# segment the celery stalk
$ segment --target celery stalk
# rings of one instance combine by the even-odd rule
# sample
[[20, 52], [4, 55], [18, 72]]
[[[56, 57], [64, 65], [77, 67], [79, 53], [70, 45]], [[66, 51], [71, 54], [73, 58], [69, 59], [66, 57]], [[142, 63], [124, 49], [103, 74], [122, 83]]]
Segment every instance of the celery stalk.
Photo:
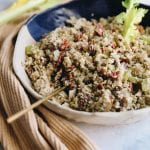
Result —
[[7, 10], [11, 10], [16, 9], [16, 8], [21, 6], [25, 4], [29, 1], [31, 0], [15, 0], [17, 1], [13, 3]]
[[47, 3], [45, 3], [38, 8], [42, 10], [47, 9], [59, 3], [61, 3], [65, 0], [48, 0]]
[[22, 6], [19, 7], [14, 10], [10, 10], [5, 12], [2, 12], [0, 15], [0, 25], [1, 25], [8, 22], [8, 21], [12, 20], [26, 12], [32, 10], [34, 8], [36, 8], [46, 2], [48, 1], [46, 0], [33, 0], [28, 2]]
[[138, 25], [142, 20], [142, 19], [148, 11], [147, 9], [140, 8], [136, 7], [139, 5], [139, 0], [126, 0], [122, 2], [123, 6], [126, 8], [126, 12], [123, 12], [118, 15], [115, 20], [119, 23], [123, 24], [123, 32], [122, 34], [128, 43], [132, 42], [133, 41], [134, 41], [137, 36], [139, 32], [137, 29], [136, 25]]

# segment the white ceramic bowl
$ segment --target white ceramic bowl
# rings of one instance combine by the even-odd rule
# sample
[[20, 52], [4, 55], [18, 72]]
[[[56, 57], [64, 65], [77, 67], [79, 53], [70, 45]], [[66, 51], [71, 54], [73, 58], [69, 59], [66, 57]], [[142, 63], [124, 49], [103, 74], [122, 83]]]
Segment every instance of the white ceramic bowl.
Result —
[[[61, 115], [66, 117], [66, 118], [74, 120], [80, 122], [84, 122], [92, 124], [112, 125], [127, 124], [132, 122], [136, 122], [150, 115], [150, 108], [146, 108], [138, 110], [131, 111], [125, 112], [97, 112], [93, 113], [78, 111], [71, 109], [67, 107], [61, 106], [59, 103], [55, 102], [49, 101], [43, 104], [51, 110]], [[32, 88], [31, 83], [26, 73], [24, 68], [25, 54], [25, 47], [35, 42], [33, 38], [30, 35], [28, 31], [26, 26], [23, 26], [20, 31], [18, 36], [14, 52], [13, 63], [13, 67], [16, 74], [26, 89], [37, 99], [41, 98], [41, 95], [40, 95]]]
[[[138, 110], [129, 111], [125, 112], [86, 112], [74, 110], [65, 106], [63, 106], [56, 102], [50, 101], [48, 101], [43, 104], [51, 110], [69, 119], [71, 119], [78, 122], [83, 122], [92, 124], [111, 125], [120, 125], [127, 124], [139, 121], [144, 118], [149, 117], [150, 113], [150, 108], [146, 108]], [[37, 34], [38, 35], [37, 24], [35, 23], [33, 27], [34, 28], [32, 28], [26, 24], [22, 27], [18, 35], [18, 36], [15, 47], [13, 59], [13, 67], [16, 74], [20, 80], [21, 82], [31, 95], [32, 95], [37, 99], [41, 98], [41, 95], [40, 95], [33, 89], [30, 81], [26, 73], [24, 68], [25, 56], [25, 47], [35, 42], [33, 33]], [[33, 18], [29, 20], [32, 21], [37, 17], [32, 17]], [[43, 28], [41, 30], [46, 31]]]

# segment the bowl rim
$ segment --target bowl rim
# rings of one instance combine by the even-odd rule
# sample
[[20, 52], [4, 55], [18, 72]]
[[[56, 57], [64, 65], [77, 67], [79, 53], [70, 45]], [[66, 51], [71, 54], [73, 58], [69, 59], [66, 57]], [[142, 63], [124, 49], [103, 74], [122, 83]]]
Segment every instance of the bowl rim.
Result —
[[[42, 98], [42, 96], [40, 95], [33, 89], [31, 84], [27, 83], [27, 79], [25, 82], [22, 78], [22, 77], [19, 72], [18, 68], [21, 67], [23, 67], [22, 64], [19, 63], [20, 66], [18, 67], [18, 54], [19, 48], [18, 50], [18, 45], [21, 40], [21, 37], [26, 35], [22, 35], [24, 34], [27, 34], [27, 36], [31, 36], [27, 26], [28, 24], [29, 23], [39, 15], [43, 14], [44, 13], [53, 9], [59, 8], [61, 6], [65, 4], [60, 4], [62, 5], [59, 5], [44, 11], [38, 14], [31, 16], [21, 28], [18, 34], [18, 35], [15, 46], [14, 50], [13, 59], [13, 68], [15, 73], [25, 88], [31, 95], [37, 99]], [[148, 107], [136, 110], [132, 110], [123, 112], [91, 112], [81, 111], [73, 109], [68, 106], [61, 105], [60, 103], [55, 101], [50, 101], [49, 99], [48, 103], [50, 103], [59, 109], [64, 110], [70, 113], [78, 115], [87, 116], [92, 117], [90, 116], [104, 117], [108, 118], [110, 117], [114, 118], [126, 116], [132, 115], [131, 116], [139, 114], [144, 114], [142, 113], [150, 112], [150, 107]], [[33, 38], [31, 38], [32, 42], [34, 42]], [[26, 75], [27, 76], [25, 69], [24, 71]], [[29, 77], [28, 80], [30, 81]]]

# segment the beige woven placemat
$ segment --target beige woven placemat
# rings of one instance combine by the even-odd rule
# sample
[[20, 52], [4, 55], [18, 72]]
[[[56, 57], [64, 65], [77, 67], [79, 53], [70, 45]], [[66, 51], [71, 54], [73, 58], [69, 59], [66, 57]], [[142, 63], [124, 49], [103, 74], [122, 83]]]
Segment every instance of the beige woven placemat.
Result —
[[35, 111], [31, 111], [17, 121], [10, 125], [6, 124], [6, 118], [11, 115], [29, 106], [30, 102], [29, 96], [15, 75], [12, 68], [12, 59], [14, 47], [15, 42], [17, 34], [23, 22], [28, 15], [24, 15], [14, 23], [11, 23], [6, 25], [0, 26], [0, 142], [3, 146], [5, 150], [34, 150], [32, 149], [41, 150], [48, 150], [52, 149], [57, 150], [94, 150], [95, 147], [85, 134], [76, 127], [63, 118], [53, 113], [43, 106], [38, 107]]

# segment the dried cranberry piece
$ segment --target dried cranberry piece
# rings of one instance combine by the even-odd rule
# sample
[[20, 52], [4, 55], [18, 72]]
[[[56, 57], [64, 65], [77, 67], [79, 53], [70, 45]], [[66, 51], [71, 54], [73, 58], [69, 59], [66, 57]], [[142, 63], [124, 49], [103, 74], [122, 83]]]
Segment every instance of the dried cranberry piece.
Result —
[[95, 30], [96, 34], [100, 35], [98, 36], [103, 36], [104, 30], [103, 26], [101, 24], [97, 24]]
[[114, 41], [111, 45], [111, 46], [114, 50], [117, 46], [117, 43], [115, 42]]
[[62, 51], [69, 47], [70, 45], [69, 41], [66, 39], [64, 39], [59, 48], [60, 48], [61, 52]]
[[119, 73], [121, 72], [117, 71], [116, 72], [112, 72], [110, 75], [111, 78], [116, 79], [119, 77]]
[[73, 65], [67, 68], [67, 72], [70, 72], [76, 67]]
[[65, 53], [66, 52], [62, 51], [59, 56], [57, 61], [55, 62], [54, 66], [56, 67], [60, 65], [61, 64], [64, 57]]
[[74, 37], [74, 41], [76, 42], [81, 40], [83, 36], [83, 34], [81, 33], [79, 34], [75, 34]]

